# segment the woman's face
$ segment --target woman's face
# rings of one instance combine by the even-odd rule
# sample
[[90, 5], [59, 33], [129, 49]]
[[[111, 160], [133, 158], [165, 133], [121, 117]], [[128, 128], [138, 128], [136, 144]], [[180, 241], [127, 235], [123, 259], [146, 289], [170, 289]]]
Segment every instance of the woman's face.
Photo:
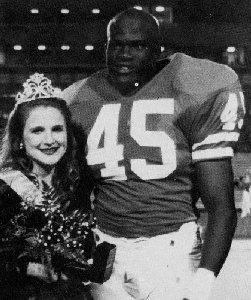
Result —
[[67, 148], [67, 134], [65, 118], [62, 114], [57, 108], [40, 106], [40, 107], [33, 108], [29, 114], [24, 127], [23, 136], [23, 142], [26, 153], [33, 161], [33, 172], [40, 173], [42, 169], [50, 167], [52, 168], [58, 163], [65, 153]]

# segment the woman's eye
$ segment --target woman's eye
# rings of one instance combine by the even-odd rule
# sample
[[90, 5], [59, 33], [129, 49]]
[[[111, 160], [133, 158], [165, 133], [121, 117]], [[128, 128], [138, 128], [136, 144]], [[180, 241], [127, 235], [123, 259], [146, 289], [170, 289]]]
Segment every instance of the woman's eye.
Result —
[[39, 133], [43, 131], [43, 128], [41, 127], [38, 127], [34, 128], [30, 131], [33, 133]]
[[53, 131], [56, 132], [60, 132], [64, 130], [63, 126], [59, 125], [54, 127], [53, 126]]

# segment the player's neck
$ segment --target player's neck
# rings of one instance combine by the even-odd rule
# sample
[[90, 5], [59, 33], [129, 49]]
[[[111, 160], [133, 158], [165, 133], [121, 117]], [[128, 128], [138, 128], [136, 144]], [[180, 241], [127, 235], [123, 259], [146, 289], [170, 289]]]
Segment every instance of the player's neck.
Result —
[[121, 95], [125, 97], [129, 97], [137, 93], [142, 87], [142, 86], [146, 84], [147, 83], [141, 84], [138, 82], [133, 83], [121, 84], [120, 82], [112, 81], [114, 82], [110, 82], [116, 90], [118, 90]]
[[150, 70], [152, 71], [148, 70], [144, 75], [147, 74], [147, 76], [142, 76], [139, 78], [142, 79], [134, 82], [126, 82], [122, 83], [121, 81], [116, 80], [116, 78], [112, 78], [112, 76], [108, 76], [108, 80], [113, 87], [117, 90], [118, 90], [121, 95], [125, 97], [129, 97], [135, 94], [144, 86], [150, 81], [152, 80], [152, 79], [156, 74], [157, 73], [155, 69]]

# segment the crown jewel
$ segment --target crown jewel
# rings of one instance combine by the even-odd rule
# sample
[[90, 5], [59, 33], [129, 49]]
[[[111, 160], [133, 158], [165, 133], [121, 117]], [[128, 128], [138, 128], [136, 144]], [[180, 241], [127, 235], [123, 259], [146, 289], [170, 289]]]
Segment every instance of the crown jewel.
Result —
[[31, 75], [29, 79], [23, 84], [24, 89], [23, 93], [19, 92], [16, 96], [16, 104], [18, 104], [34, 100], [41, 98], [50, 98], [59, 97], [60, 95], [60, 89], [56, 88], [53, 88], [51, 84], [51, 80], [44, 76], [44, 74], [34, 73], [36, 74]]

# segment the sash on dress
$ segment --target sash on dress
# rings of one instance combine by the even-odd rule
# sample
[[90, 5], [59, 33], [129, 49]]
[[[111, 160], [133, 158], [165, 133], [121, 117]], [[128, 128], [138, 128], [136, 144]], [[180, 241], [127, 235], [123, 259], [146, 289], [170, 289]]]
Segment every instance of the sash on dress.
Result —
[[13, 189], [23, 200], [25, 202], [38, 206], [42, 205], [42, 204], [44, 200], [42, 192], [37, 188], [35, 184], [24, 175], [21, 171], [15, 170], [6, 170], [8, 171], [1, 172], [0, 175], [0, 179], [1, 179]]

